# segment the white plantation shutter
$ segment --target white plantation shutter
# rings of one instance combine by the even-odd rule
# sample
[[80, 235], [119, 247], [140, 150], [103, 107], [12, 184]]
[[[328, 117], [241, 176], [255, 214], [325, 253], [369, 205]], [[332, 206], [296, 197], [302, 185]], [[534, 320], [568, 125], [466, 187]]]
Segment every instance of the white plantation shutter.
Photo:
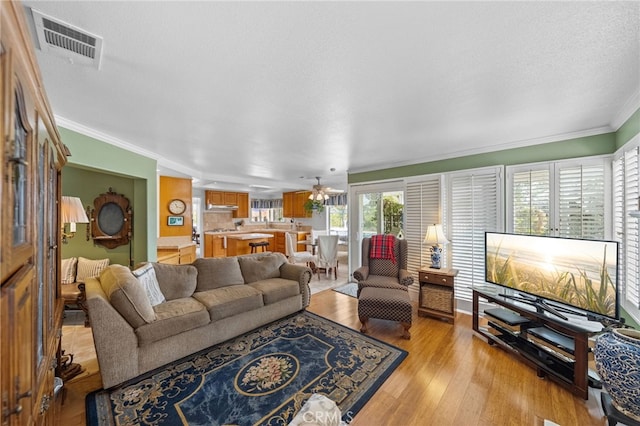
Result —
[[512, 187], [511, 195], [512, 205], [512, 211], [510, 229], [517, 234], [550, 235], [549, 224], [551, 204], [550, 201], [551, 173], [548, 166], [538, 169], [534, 169], [519, 171], [511, 171], [509, 175], [509, 181]]
[[622, 305], [637, 318], [639, 317], [640, 301], [639, 263], [640, 259], [639, 252], [640, 248], [638, 218], [630, 216], [630, 212], [638, 211], [638, 201], [640, 196], [639, 179], [639, 148], [635, 146], [623, 153], [622, 157], [614, 162], [614, 177], [613, 181], [614, 195], [614, 224], [617, 240], [622, 241], [620, 253], [619, 279], [620, 285], [619, 293]]
[[625, 168], [624, 164], [625, 160], [624, 156], [612, 162], [613, 200], [613, 222], [614, 240], [621, 242], [618, 263], [618, 289], [619, 295], [624, 295], [623, 290], [625, 286], [627, 265], [626, 256], [624, 251], [627, 220], [627, 210], [625, 202]]
[[605, 187], [608, 183], [609, 168], [607, 164], [608, 158], [601, 157], [590, 158], [507, 167], [509, 203], [508, 212], [508, 230], [513, 233], [539, 235], [550, 235], [566, 237], [592, 239], [602, 239], [606, 237], [606, 214], [607, 208]]
[[603, 161], [596, 164], [588, 165], [565, 166], [561, 163], [558, 164], [556, 173], [558, 192], [558, 236], [591, 239], [603, 239], [605, 235], [605, 165]]
[[[408, 182], [405, 192], [405, 203], [404, 207], [405, 221], [405, 238], [408, 244], [408, 270], [414, 277], [414, 284], [418, 284], [418, 270], [423, 266], [427, 266], [431, 264], [429, 247], [426, 247], [423, 242], [428, 224], [441, 223], [440, 216], [440, 199], [441, 177], [437, 176], [435, 177], [427, 177], [418, 182]], [[445, 253], [446, 247], [443, 247], [443, 259], [446, 259]]]
[[447, 175], [446, 212], [445, 233], [450, 237], [451, 267], [459, 271], [455, 279], [455, 297], [460, 300], [471, 301], [472, 297], [472, 285], [485, 283], [484, 246], [484, 236], [486, 231], [502, 231], [502, 167], [493, 167], [485, 169], [474, 170]]

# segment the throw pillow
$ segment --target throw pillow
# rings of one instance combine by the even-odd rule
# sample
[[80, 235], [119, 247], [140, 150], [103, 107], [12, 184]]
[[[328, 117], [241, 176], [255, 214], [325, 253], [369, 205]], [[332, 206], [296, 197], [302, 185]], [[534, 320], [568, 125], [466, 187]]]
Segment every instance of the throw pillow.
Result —
[[155, 272], [152, 264], [146, 263], [145, 265], [133, 271], [133, 275], [136, 276], [144, 288], [149, 298], [151, 305], [155, 306], [165, 301], [165, 298], [160, 289]]
[[98, 277], [109, 265], [110, 260], [108, 258], [96, 260], [87, 259], [79, 256], [77, 266], [77, 272], [76, 281], [79, 282], [84, 283], [87, 278], [91, 278]]
[[193, 264], [197, 269], [197, 287], [196, 291], [200, 292], [232, 285], [240, 285], [245, 283], [238, 261], [236, 257], [227, 257], [225, 258], [199, 258], [195, 260]]
[[119, 264], [115, 264], [107, 267], [100, 275], [100, 283], [111, 304], [125, 319], [133, 328], [137, 328], [141, 326], [156, 321], [156, 315], [145, 291], [139, 280], [131, 272], [128, 267]]
[[75, 257], [70, 257], [72, 258], [62, 259], [61, 264], [61, 284], [67, 284], [74, 283], [76, 279], [76, 268], [78, 259]]
[[268, 255], [270, 256], [250, 257], [238, 257], [238, 260], [242, 274], [246, 283], [251, 283], [271, 278], [276, 278], [280, 277], [280, 267], [283, 263], [282, 259], [274, 255]]
[[191, 297], [196, 289], [198, 272], [196, 268], [189, 264], [184, 265], [166, 264], [153, 262], [153, 265], [159, 286], [162, 293], [167, 301], [189, 297]]

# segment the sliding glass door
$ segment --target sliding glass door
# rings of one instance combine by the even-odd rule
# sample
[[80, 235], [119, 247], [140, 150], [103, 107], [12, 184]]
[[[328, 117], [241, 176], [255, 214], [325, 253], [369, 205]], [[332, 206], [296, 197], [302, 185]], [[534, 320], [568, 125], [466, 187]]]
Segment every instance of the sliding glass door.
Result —
[[392, 234], [398, 237], [403, 237], [404, 197], [404, 182], [398, 181], [389, 183], [355, 186], [350, 187], [349, 202], [349, 223], [350, 247], [349, 252], [350, 272], [361, 266], [361, 239], [377, 234]]

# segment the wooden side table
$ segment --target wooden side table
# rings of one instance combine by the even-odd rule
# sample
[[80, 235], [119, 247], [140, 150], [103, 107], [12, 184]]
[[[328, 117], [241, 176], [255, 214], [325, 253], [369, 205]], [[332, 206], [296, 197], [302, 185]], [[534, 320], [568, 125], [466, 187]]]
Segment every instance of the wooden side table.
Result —
[[419, 283], [420, 287], [419, 296], [418, 314], [421, 316], [429, 316], [438, 318], [455, 323], [456, 305], [454, 286], [454, 278], [459, 271], [455, 269], [441, 269], [423, 268], [419, 270]]

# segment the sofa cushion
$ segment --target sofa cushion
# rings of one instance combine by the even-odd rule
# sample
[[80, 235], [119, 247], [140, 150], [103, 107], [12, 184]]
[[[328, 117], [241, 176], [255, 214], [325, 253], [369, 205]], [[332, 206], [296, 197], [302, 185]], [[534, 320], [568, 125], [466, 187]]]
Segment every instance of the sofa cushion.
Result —
[[262, 293], [250, 286], [242, 284], [240, 285], [230, 286], [194, 293], [193, 297], [206, 306], [212, 321], [218, 320], [249, 311], [260, 308], [264, 306]]
[[131, 272], [139, 279], [139, 280], [143, 286], [149, 298], [151, 305], [155, 306], [165, 301], [165, 298], [160, 289], [154, 269], [152, 264], [148, 263]]
[[156, 315], [145, 291], [142, 285], [139, 281], [131, 272], [128, 268], [122, 265], [114, 264], [106, 268], [100, 276], [100, 283], [109, 301], [112, 305], [133, 328], [137, 328], [145, 324], [155, 321]]
[[266, 305], [271, 304], [290, 297], [293, 297], [300, 294], [300, 286], [298, 282], [280, 278], [271, 278], [269, 279], [263, 280], [249, 284], [248, 285], [260, 291], [263, 295], [264, 304]]
[[76, 281], [79, 282], [84, 283], [87, 278], [92, 278], [99, 277], [103, 271], [109, 265], [110, 261], [108, 258], [95, 260], [89, 259], [82, 257], [78, 258], [77, 266]]
[[193, 265], [180, 265], [157, 263], [152, 263], [160, 289], [166, 300], [168, 301], [192, 296], [196, 288], [198, 271]]
[[199, 258], [195, 260], [193, 264], [198, 269], [197, 286], [196, 292], [204, 291], [227, 286], [234, 285], [244, 284], [244, 279], [238, 261], [236, 257], [227, 257], [223, 258]]
[[276, 278], [280, 277], [280, 272], [279, 267], [284, 263], [285, 263], [281, 257], [274, 255], [269, 255], [267, 256], [243, 257], [239, 257], [238, 260], [245, 283], [251, 283], [271, 278]]
[[154, 307], [156, 318], [155, 322], [137, 327], [136, 332], [140, 345], [147, 344], [203, 326], [210, 322], [210, 316], [205, 306], [192, 297], [176, 299], [162, 303]]
[[61, 284], [67, 284], [74, 283], [76, 280], [76, 268], [78, 259], [75, 257], [70, 257], [72, 258], [62, 259], [61, 264]]

